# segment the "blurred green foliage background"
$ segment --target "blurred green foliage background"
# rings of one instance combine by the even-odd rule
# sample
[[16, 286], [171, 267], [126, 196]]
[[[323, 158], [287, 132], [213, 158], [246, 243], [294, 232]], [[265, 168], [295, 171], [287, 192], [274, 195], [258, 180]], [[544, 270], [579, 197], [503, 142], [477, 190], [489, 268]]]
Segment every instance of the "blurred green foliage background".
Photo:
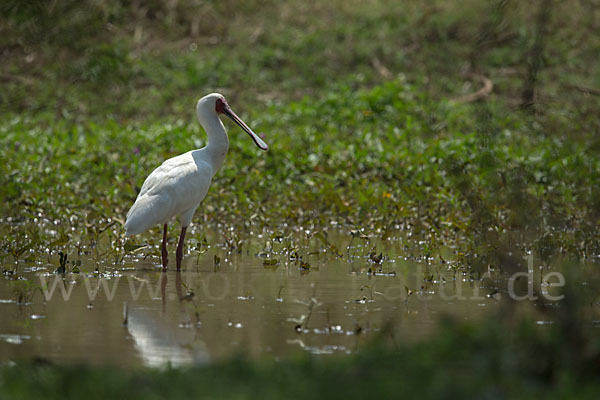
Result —
[[0, 48], [2, 52], [2, 105], [5, 110], [66, 112], [83, 116], [113, 114], [127, 118], [148, 119], [148, 115], [188, 117], [192, 102], [207, 90], [221, 89], [228, 95], [261, 105], [273, 101], [287, 102], [305, 95], [320, 97], [335, 84], [343, 82], [359, 87], [368, 87], [402, 75], [438, 99], [455, 98], [478, 89], [478, 83], [465, 78], [465, 74], [477, 72], [491, 79], [494, 84], [491, 99], [513, 106], [519, 103], [532, 63], [540, 69], [535, 100], [547, 112], [562, 111], [563, 118], [589, 129], [598, 129], [596, 114], [599, 74], [596, 61], [600, 45], [597, 37], [599, 4], [593, 0], [548, 1], [542, 0], [526, 3], [508, 0], [424, 1], [276, 1], [128, 1], [106, 0], [25, 1], [7, 0], [2, 5]]

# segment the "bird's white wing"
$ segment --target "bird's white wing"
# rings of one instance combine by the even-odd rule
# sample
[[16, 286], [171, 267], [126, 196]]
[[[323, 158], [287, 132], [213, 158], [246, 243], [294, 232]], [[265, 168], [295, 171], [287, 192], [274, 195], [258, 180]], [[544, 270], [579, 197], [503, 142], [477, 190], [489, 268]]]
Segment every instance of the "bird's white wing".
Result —
[[189, 152], [166, 161], [147, 177], [134, 204], [128, 213], [125, 227], [128, 235], [140, 233], [154, 225], [166, 223], [173, 217], [187, 210], [197, 207], [206, 195], [214, 172], [208, 163], [196, 162]]
[[145, 180], [138, 195], [138, 198], [143, 196], [150, 190], [156, 190], [163, 187], [165, 181], [175, 177], [183, 171], [185, 171], [189, 165], [191, 160], [187, 157], [185, 157], [187, 153], [169, 159], [165, 161], [157, 168], [150, 173], [150, 174]]

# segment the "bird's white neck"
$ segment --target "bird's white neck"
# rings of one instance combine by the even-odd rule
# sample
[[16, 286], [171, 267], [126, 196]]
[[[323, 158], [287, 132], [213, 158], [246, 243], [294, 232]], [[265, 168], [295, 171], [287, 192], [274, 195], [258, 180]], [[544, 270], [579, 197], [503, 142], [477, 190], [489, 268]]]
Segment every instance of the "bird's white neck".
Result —
[[213, 169], [216, 172], [223, 163], [227, 153], [228, 152], [229, 142], [225, 127], [219, 117], [215, 112], [203, 114], [199, 112], [198, 117], [200, 123], [206, 132], [208, 137], [208, 144], [205, 149], [210, 156]]

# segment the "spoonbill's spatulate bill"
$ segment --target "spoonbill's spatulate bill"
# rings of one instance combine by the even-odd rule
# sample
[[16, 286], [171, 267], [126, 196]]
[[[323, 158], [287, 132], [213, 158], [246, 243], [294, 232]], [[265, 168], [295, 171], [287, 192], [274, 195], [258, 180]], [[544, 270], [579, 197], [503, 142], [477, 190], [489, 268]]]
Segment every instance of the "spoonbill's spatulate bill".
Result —
[[167, 160], [147, 177], [135, 202], [128, 213], [125, 225], [126, 235], [139, 234], [158, 224], [163, 224], [162, 259], [163, 268], [167, 268], [168, 254], [166, 247], [168, 222], [175, 216], [179, 216], [182, 226], [176, 253], [177, 270], [180, 269], [183, 256], [183, 244], [187, 227], [191, 222], [194, 212], [207, 194], [212, 178], [223, 163], [229, 147], [229, 140], [224, 126], [219, 118], [220, 113], [228, 116], [246, 132], [261, 150], [268, 150], [267, 144], [258, 136], [231, 110], [224, 96], [216, 92], [202, 97], [198, 102], [196, 109], [198, 119], [208, 136], [208, 145], [200, 149], [190, 151]]

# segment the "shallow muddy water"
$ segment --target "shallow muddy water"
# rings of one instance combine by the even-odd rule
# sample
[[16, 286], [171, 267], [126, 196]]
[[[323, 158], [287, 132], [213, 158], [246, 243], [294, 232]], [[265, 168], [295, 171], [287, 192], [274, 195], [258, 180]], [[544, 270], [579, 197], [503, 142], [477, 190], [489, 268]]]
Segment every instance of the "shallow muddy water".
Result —
[[[36, 358], [60, 362], [157, 366], [207, 363], [236, 354], [242, 354], [255, 358], [283, 358], [306, 352], [322, 355], [351, 353], [379, 335], [389, 334], [398, 342], [426, 338], [434, 329], [441, 316], [447, 314], [463, 319], [477, 320], [498, 310], [505, 298], [494, 290], [489, 280], [479, 280], [438, 261], [424, 262], [395, 255], [393, 243], [384, 248], [382, 261], [368, 255], [366, 248], [373, 245], [348, 242], [346, 235], [336, 241], [345, 254], [332, 255], [329, 246], [308, 244], [302, 261], [295, 259], [296, 254], [284, 253], [274, 245], [265, 252], [261, 245], [230, 253], [216, 246], [199, 255], [192, 251], [186, 256], [181, 274], [171, 269], [163, 273], [157, 258], [127, 257], [121, 268], [98, 268], [84, 259], [79, 273], [55, 274], [56, 265], [35, 266], [20, 265], [20, 280], [7, 274], [0, 282], [0, 363]], [[264, 259], [277, 260], [278, 264], [272, 265]]]

